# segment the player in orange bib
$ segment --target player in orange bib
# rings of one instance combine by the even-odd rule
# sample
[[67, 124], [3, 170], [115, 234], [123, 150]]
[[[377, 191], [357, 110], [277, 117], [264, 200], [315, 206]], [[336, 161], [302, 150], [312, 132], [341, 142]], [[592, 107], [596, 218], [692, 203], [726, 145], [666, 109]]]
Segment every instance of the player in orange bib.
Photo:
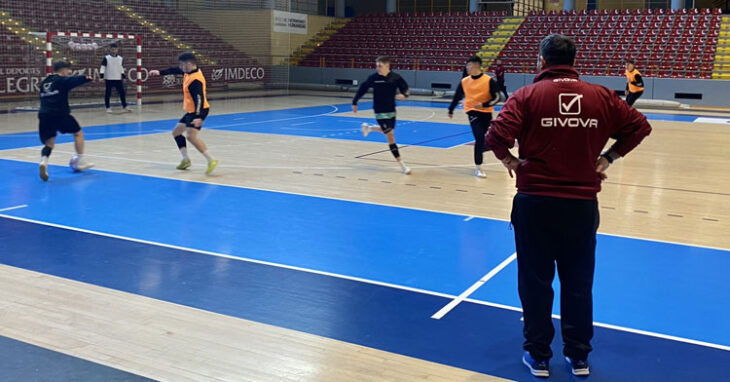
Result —
[[449, 118], [453, 118], [453, 112], [460, 100], [464, 99], [463, 107], [469, 119], [475, 141], [474, 149], [475, 175], [480, 178], [486, 178], [486, 173], [482, 170], [483, 152], [490, 150], [485, 143], [485, 137], [492, 119], [493, 106], [498, 103], [500, 99], [499, 93], [500, 88], [496, 80], [483, 72], [481, 67], [482, 61], [480, 57], [474, 56], [468, 59], [466, 69], [467, 75], [462, 79], [457, 88], [449, 108]]
[[640, 73], [635, 67], [634, 60], [626, 60], [626, 68], [625, 75], [627, 79], [626, 96], [626, 101], [631, 107], [639, 97], [640, 98], [643, 93], [644, 89], [644, 85], [643, 80]]
[[211, 174], [215, 169], [219, 161], [209, 153], [205, 144], [198, 135], [203, 123], [209, 112], [209, 106], [206, 95], [206, 81], [204, 75], [198, 67], [195, 55], [189, 52], [185, 52], [179, 56], [179, 67], [172, 67], [163, 71], [155, 70], [150, 71], [150, 76], [165, 75], [183, 75], [183, 108], [186, 113], [180, 120], [172, 132], [173, 136], [182, 155], [182, 160], [176, 169], [185, 170], [191, 166], [191, 162], [188, 156], [186, 144], [186, 137], [206, 159], [208, 163], [206, 174]]

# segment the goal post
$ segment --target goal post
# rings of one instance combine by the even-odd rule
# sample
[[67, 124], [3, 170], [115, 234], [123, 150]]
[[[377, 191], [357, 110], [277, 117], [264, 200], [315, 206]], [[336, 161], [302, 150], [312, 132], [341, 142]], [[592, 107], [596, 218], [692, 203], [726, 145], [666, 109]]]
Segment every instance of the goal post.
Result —
[[[112, 41], [129, 40], [134, 42], [136, 49], [136, 69], [134, 72], [135, 78], [132, 78], [129, 72], [127, 73], [129, 79], [134, 81], [136, 85], [136, 104], [141, 107], [142, 101], [142, 37], [138, 35], [127, 34], [123, 33], [96, 33], [74, 32], [45, 32], [45, 55], [46, 59], [45, 66], [47, 75], [52, 73], [54, 45], [54, 38], [67, 38], [70, 42], [74, 39], [80, 39], [83, 41], [95, 41], [93, 40]], [[75, 49], [93, 51], [104, 48], [106, 44], [99, 45], [94, 43], [89, 44], [79, 43]]]

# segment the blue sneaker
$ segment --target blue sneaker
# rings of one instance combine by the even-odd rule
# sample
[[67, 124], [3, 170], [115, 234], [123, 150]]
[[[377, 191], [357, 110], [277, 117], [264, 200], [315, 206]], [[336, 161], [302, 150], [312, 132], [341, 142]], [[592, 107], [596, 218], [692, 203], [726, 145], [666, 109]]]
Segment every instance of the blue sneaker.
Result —
[[582, 360], [572, 359], [566, 356], [565, 359], [566, 361], [571, 367], [573, 375], [578, 376], [588, 376], [590, 373], [590, 369], [587, 360]]
[[532, 358], [532, 356], [526, 351], [523, 356], [522, 363], [529, 368], [532, 375], [538, 377], [542, 377], [546, 378], [549, 377], [549, 360], [538, 361]]

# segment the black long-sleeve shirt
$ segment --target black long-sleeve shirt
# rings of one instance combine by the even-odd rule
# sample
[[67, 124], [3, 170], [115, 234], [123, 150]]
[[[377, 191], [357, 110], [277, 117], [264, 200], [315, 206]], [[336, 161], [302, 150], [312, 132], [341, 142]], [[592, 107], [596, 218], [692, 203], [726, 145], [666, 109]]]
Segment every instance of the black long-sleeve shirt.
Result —
[[390, 113], [395, 112], [395, 97], [398, 91], [405, 96], [408, 96], [408, 85], [404, 79], [396, 73], [391, 72], [386, 76], [381, 76], [377, 72], [368, 77], [366, 81], [362, 83], [353, 99], [352, 104], [356, 106], [360, 98], [365, 95], [370, 88], [373, 88], [374, 107], [373, 108], [375, 113]]
[[[489, 107], [497, 104], [500, 100], [499, 91], [498, 93], [499, 88], [498, 84], [495, 78], [490, 78], [490, 91], [491, 99], [485, 106]], [[465, 96], [465, 95], [461, 81], [460, 81], [448, 109], [450, 114], [453, 114], [454, 110], [458, 104]], [[485, 73], [481, 73], [476, 76], [471, 76], [474, 80], [481, 78]]]
[[48, 116], [61, 116], [70, 114], [70, 107], [68, 101], [69, 92], [74, 88], [90, 82], [85, 76], [62, 76], [54, 74], [45, 78], [40, 85], [40, 108], [38, 114]]
[[203, 87], [202, 83], [198, 80], [193, 80], [188, 87], [189, 92], [193, 101], [195, 108], [195, 115], [199, 116], [204, 105], [203, 99], [204, 97]]
[[178, 67], [170, 67], [170, 68], [162, 70], [160, 70], [160, 75], [164, 76], [169, 75], [184, 75], [185, 73]]

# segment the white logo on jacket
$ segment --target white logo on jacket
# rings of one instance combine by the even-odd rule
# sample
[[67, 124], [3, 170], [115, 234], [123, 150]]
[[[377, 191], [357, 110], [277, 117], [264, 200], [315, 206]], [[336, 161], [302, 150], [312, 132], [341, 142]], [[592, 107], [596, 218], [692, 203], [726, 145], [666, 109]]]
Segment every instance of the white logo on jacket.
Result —
[[[568, 127], [575, 128], [579, 127], [588, 128], [598, 128], [598, 120], [593, 118], [567, 117], [558, 117], [554, 118], [541, 118], [541, 127]], [[563, 93], [559, 95], [558, 105], [559, 103], [559, 114], [567, 116], [578, 116], [582, 114], [582, 108], [581, 101], [584, 95], [573, 93]]]
[[581, 94], [575, 94], [565, 93], [559, 95], [559, 108], [560, 114], [565, 115], [581, 115], [581, 100], [584, 96]]
[[52, 87], [53, 83], [49, 82], [47, 82], [43, 84], [43, 90], [40, 94], [40, 98], [54, 96], [60, 93], [59, 90], [52, 90]]

